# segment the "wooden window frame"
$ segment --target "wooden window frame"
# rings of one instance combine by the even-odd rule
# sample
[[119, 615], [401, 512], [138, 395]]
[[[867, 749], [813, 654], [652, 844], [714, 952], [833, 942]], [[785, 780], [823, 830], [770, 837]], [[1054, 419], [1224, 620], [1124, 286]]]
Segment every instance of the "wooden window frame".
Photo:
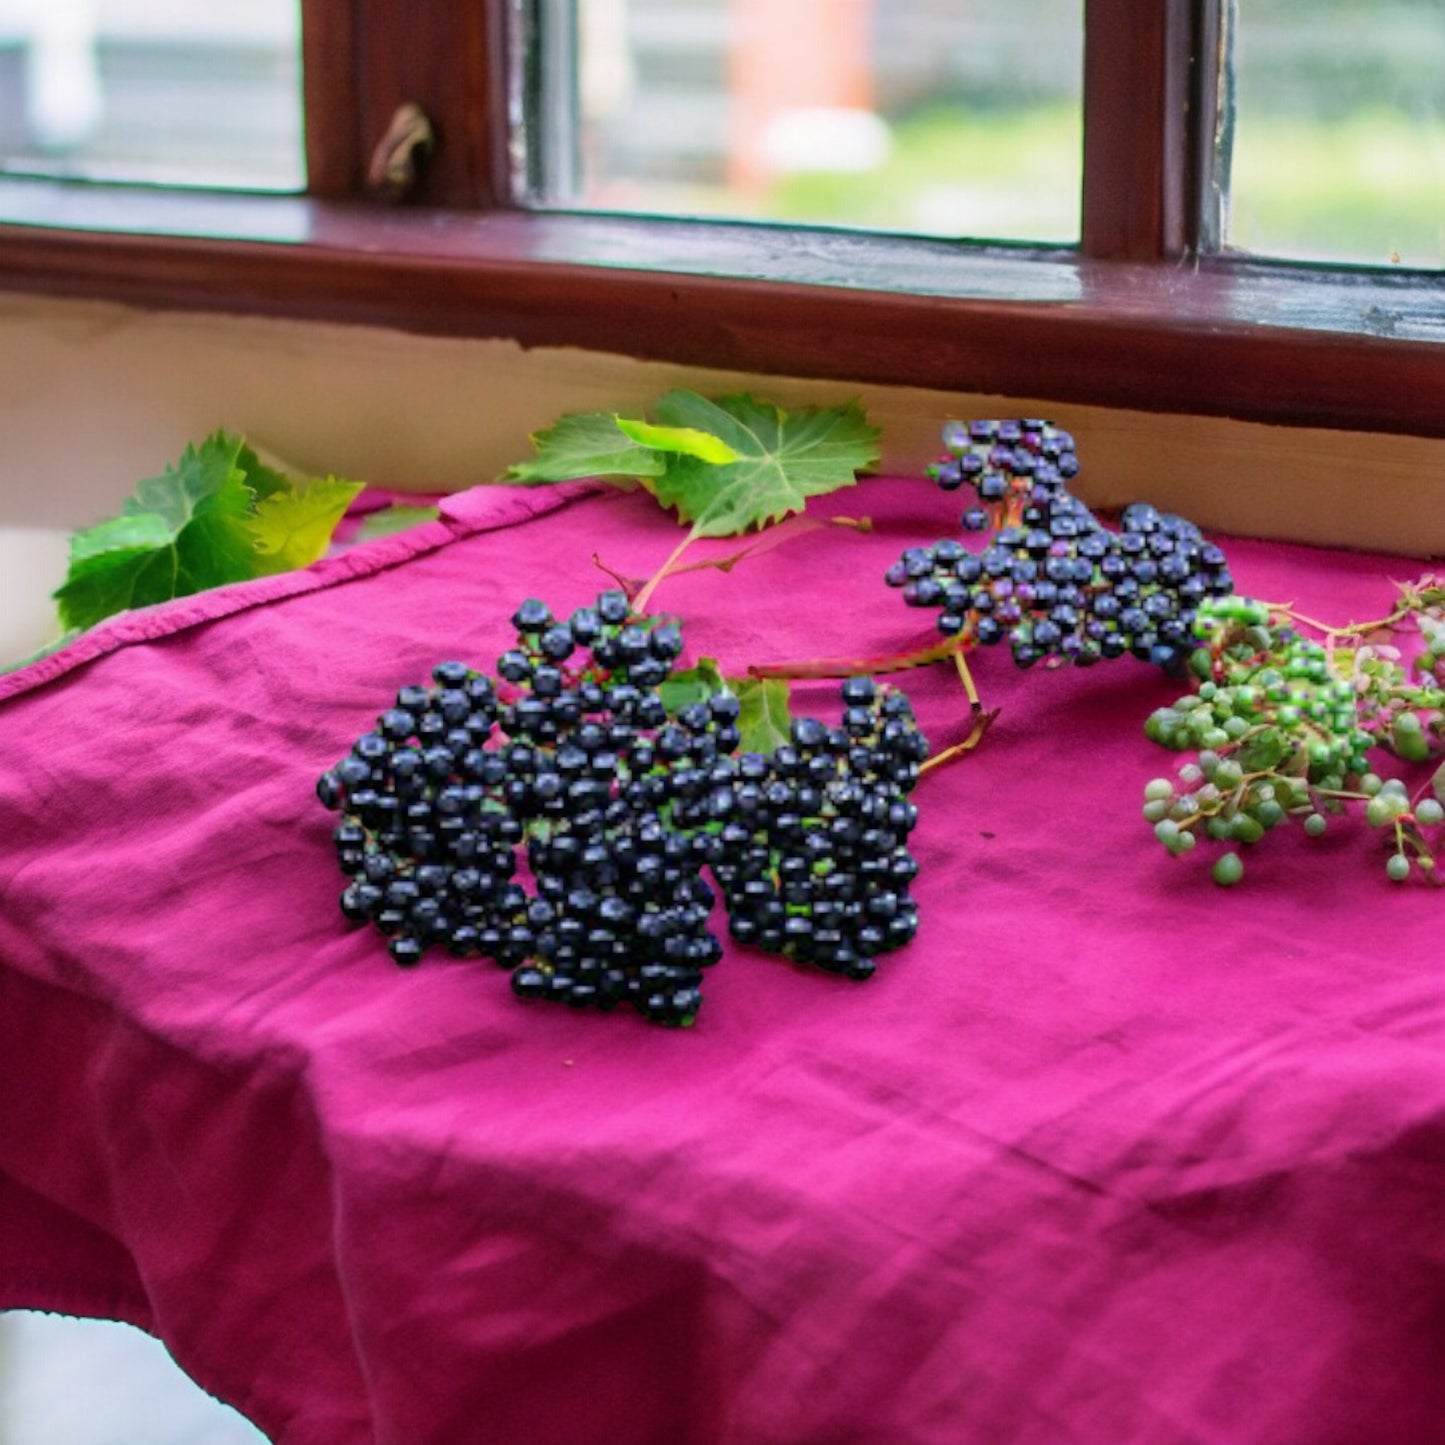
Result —
[[[1345, 429], [1445, 437], [1445, 275], [1293, 266], [1211, 253], [1210, 173], [1221, 0], [1086, 0], [1082, 238], [1077, 250], [978, 245], [832, 231], [523, 210], [513, 204], [508, 52], [514, 0], [303, 0], [309, 194], [271, 197], [0, 180], [0, 289], [114, 299], [134, 304], [377, 324], [431, 334], [511, 338], [526, 346], [570, 346], [709, 367]], [[366, 166], [397, 105], [416, 101], [434, 121], [440, 142], [417, 195], [401, 206], [366, 199]]]

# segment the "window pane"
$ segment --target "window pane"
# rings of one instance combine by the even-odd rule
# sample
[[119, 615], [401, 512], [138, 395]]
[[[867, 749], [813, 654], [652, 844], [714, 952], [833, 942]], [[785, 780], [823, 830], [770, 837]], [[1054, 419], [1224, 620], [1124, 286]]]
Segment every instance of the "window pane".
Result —
[[0, 168], [11, 173], [271, 190], [298, 190], [304, 185], [299, 0], [0, 0]]
[[924, 234], [1070, 242], [1078, 239], [1081, 149], [1082, 0], [533, 0], [534, 99], [528, 137], [533, 202], [594, 209], [820, 223]]
[[1236, 112], [1228, 241], [1236, 247], [1284, 257], [1437, 267], [1445, 263], [1445, 0], [1237, 0], [1235, 43]]

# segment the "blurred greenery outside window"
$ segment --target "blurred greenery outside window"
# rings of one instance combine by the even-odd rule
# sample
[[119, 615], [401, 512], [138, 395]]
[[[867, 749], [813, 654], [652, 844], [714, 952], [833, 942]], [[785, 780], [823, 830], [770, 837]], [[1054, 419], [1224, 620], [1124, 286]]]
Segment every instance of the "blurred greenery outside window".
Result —
[[1236, 0], [1233, 34], [1233, 128], [1226, 243], [1252, 253], [1309, 260], [1438, 268], [1445, 264], [1445, 0]]
[[[543, 12], [579, 6], [572, 70], [560, 58], [538, 124], [560, 126], [575, 143], [536, 187], [537, 202], [593, 209], [814, 223], [973, 239], [1071, 244], [1079, 239], [1083, 0], [533, 0]], [[1282, 258], [1435, 268], [1445, 262], [1445, 0], [1234, 0], [1226, 6], [1226, 56], [1233, 56], [1217, 158], [1228, 197], [1222, 235], [1226, 248]]]
[[[1082, 139], [1083, 0], [576, 0], [577, 54], [553, 53], [553, 74], [544, 78], [538, 125], [561, 125], [574, 142], [537, 181], [538, 201], [584, 208], [824, 224], [916, 234], [1070, 244], [1079, 236]], [[544, 24], [567, 25], [574, 0], [536, 0]]]

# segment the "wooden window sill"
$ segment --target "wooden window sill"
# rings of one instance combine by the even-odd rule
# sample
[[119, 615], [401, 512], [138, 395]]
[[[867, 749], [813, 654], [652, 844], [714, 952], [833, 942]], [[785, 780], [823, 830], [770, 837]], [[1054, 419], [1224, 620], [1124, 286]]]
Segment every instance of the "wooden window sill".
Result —
[[1436, 274], [1333, 271], [1226, 259], [1176, 265], [1083, 259], [1068, 251], [1036, 251], [825, 231], [571, 214], [385, 209], [308, 199], [0, 180], [0, 288], [137, 304], [375, 324], [430, 334], [511, 338], [526, 346], [570, 346], [703, 366], [1313, 426], [1445, 436], [1445, 277]]

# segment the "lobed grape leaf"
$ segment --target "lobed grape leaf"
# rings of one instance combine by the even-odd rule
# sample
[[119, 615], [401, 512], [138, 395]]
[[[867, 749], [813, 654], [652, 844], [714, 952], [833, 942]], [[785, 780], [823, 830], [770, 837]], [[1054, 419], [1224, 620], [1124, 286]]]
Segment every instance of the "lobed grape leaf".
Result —
[[244, 473], [246, 483], [252, 491], [258, 503], [278, 493], [287, 491], [294, 485], [289, 475], [278, 466], [262, 460], [261, 456], [242, 439], [238, 439], [236, 466]]
[[322, 482], [296, 483], [263, 461], [239, 438], [218, 430], [198, 446], [193, 445], [158, 477], [144, 480], [122, 506], [120, 514], [72, 537], [68, 575], [55, 594], [62, 626], [71, 631], [85, 629], [118, 612], [307, 564], [324, 551], [337, 520], [361, 486], [329, 478]]
[[674, 672], [657, 689], [666, 712], [673, 715], [695, 702], [706, 701], [716, 694], [733, 690], [721, 673], [715, 658], [702, 657], [693, 668]]
[[335, 529], [351, 502], [362, 489], [362, 485], [329, 477], [300, 482], [283, 490], [275, 490], [258, 502], [248, 525], [256, 553], [256, 575], [268, 575], [304, 567], [325, 553]]
[[741, 752], [770, 753], [791, 738], [790, 690], [786, 679], [739, 679], [734, 687], [740, 706], [738, 725], [740, 737], [739, 748]]
[[646, 422], [620, 418], [615, 418], [616, 426], [623, 434], [642, 445], [651, 449], [687, 456], [715, 465], [730, 463], [740, 459], [739, 453], [715, 434], [690, 427], [654, 425]]
[[586, 478], [646, 477], [660, 475], [668, 465], [667, 453], [632, 439], [622, 431], [616, 414], [605, 412], [567, 414], [551, 427], [534, 434], [531, 439], [538, 453], [535, 458], [509, 466], [502, 479], [528, 484], [546, 483]]
[[68, 576], [55, 595], [64, 627], [88, 628], [113, 613], [205, 589], [254, 575], [254, 546], [248, 530], [254, 497], [237, 462], [242, 443], [219, 432], [198, 447], [189, 445], [179, 462], [167, 468], [161, 476], [143, 481], [124, 503], [121, 516], [73, 538]]
[[662, 472], [643, 478], [643, 483], [663, 506], [675, 510], [696, 536], [733, 536], [803, 510], [808, 499], [855, 483], [857, 474], [878, 462], [878, 429], [868, 424], [857, 402], [835, 408], [804, 408], [791, 413], [744, 393], [711, 400], [680, 389], [664, 395], [654, 408], [665, 425], [710, 433], [723, 441], [739, 456], [737, 461], [717, 466], [686, 455], [673, 455]]
[[435, 506], [400, 504], [391, 504], [367, 515], [362, 520], [356, 534], [356, 542], [361, 543], [396, 534], [429, 521], [437, 520], [440, 515], [439, 508]]

